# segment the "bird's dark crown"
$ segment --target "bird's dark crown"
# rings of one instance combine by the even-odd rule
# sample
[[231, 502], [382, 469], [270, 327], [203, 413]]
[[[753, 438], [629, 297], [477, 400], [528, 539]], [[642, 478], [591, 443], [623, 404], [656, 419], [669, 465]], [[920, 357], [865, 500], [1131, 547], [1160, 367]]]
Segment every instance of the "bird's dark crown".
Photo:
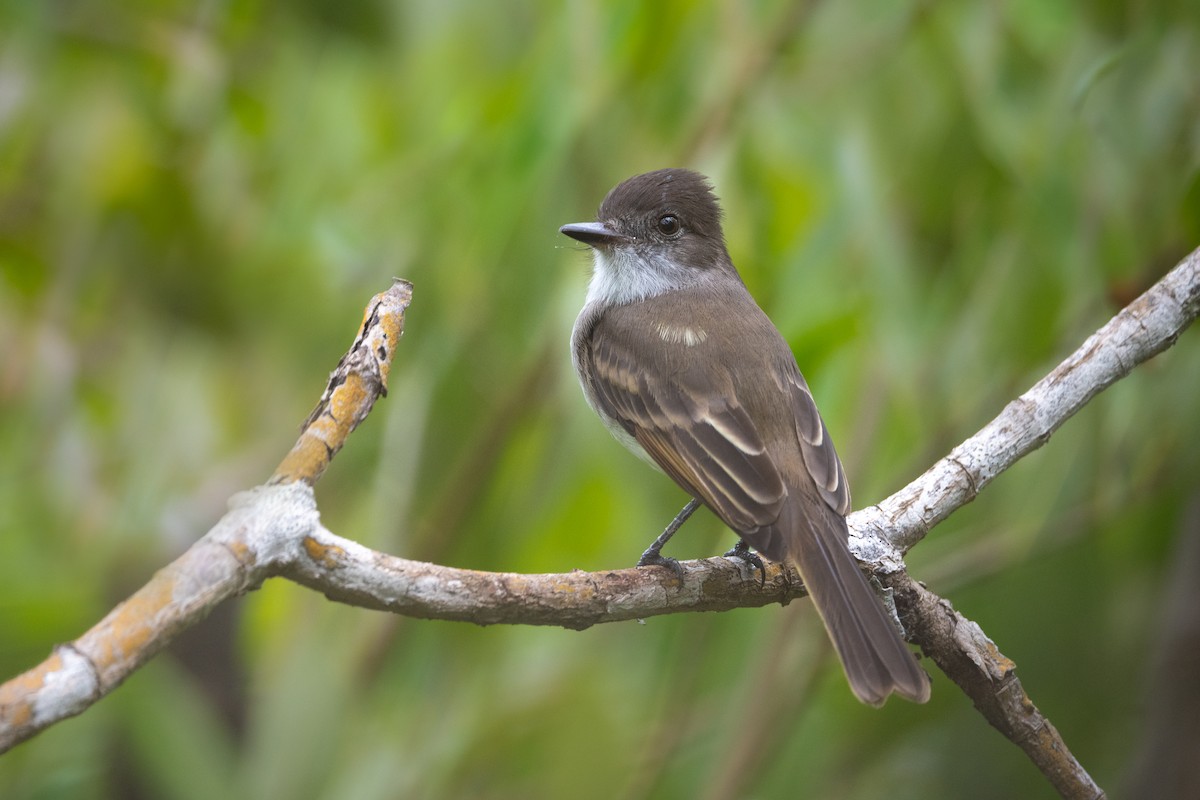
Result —
[[721, 228], [721, 209], [708, 179], [697, 172], [676, 168], [667, 168], [634, 176], [614, 187], [603, 200], [598, 213], [598, 221], [611, 225], [620, 232], [637, 239], [654, 238], [661, 236], [657, 226], [662, 217], [670, 215], [677, 218], [684, 233], [690, 232], [724, 244]]

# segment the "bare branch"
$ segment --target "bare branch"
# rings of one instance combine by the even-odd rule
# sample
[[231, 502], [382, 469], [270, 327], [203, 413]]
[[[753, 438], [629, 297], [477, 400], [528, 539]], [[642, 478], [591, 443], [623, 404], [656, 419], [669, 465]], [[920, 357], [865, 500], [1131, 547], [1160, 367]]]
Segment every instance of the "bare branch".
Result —
[[420, 618], [474, 622], [481, 625], [502, 624], [548, 625], [581, 630], [600, 623], [629, 620], [687, 611], [719, 611], [787, 602], [806, 593], [796, 572], [768, 563], [764, 582], [739, 559], [715, 558], [682, 562], [682, 576], [665, 569], [631, 568], [597, 572], [574, 571], [560, 574], [496, 573], [453, 568], [398, 558], [374, 551], [321, 529], [304, 538], [302, 558], [288, 564], [284, 576], [323, 593], [333, 601]]
[[366, 308], [359, 336], [331, 374], [327, 387], [316, 407], [303, 424], [300, 438], [278, 467], [269, 483], [276, 484], [301, 481], [313, 486], [351, 433], [371, 411], [377, 398], [386, 395], [388, 377], [396, 346], [403, 332], [404, 316], [412, 297], [412, 284], [395, 278], [392, 287], [372, 298]]
[[230, 511], [212, 530], [74, 643], [59, 646], [45, 662], [0, 686], [0, 754], [57, 721], [78, 714], [119, 685], [125, 678], [169, 643], [181, 631], [203, 618], [221, 601], [259, 585], [264, 578], [281, 571], [281, 564], [299, 559], [296, 552], [306, 533], [319, 525], [315, 503], [308, 487], [315, 483], [348, 436], [368, 414], [378, 396], [386, 392], [386, 381], [411, 297], [411, 283], [398, 280], [368, 303], [358, 337], [333, 373], [321, 401], [305, 423], [299, 440], [277, 469], [270, 483], [283, 485], [272, 491], [260, 489], [233, 498]]
[[978, 625], [959, 614], [949, 602], [928, 591], [902, 572], [885, 578], [885, 583], [894, 591], [897, 604], [907, 611], [910, 632], [923, 651], [959, 686], [989, 723], [1020, 748], [1050, 781], [1061, 796], [1075, 800], [1098, 800], [1106, 796], [1070, 752], [1058, 731], [1029, 698], [1016, 674], [1016, 664], [1004, 656]]
[[73, 643], [56, 647], [52, 656], [38, 666], [0, 686], [0, 754], [56, 722], [79, 713], [121, 684], [128, 676], [168, 644], [178, 633], [202, 619], [220, 602], [255, 587], [281, 563], [296, 559], [293, 550], [306, 532], [320, 523], [310, 487], [298, 483], [246, 492], [232, 498], [231, 509], [212, 530]]
[[112, 690], [183, 630], [198, 621], [223, 600], [257, 587], [267, 577], [282, 575], [347, 604], [423, 618], [473, 622], [548, 625], [582, 629], [594, 624], [687, 611], [717, 611], [782, 603], [805, 594], [796, 574], [768, 563], [765, 582], [752, 579], [741, 560], [721, 558], [685, 562], [682, 581], [669, 570], [640, 569], [537, 575], [480, 572], [399, 559], [335, 536], [321, 526], [311, 487], [302, 482], [256, 488], [233, 497], [230, 510], [211, 531], [74, 643], [61, 646], [42, 664], [0, 686], [0, 754], [60, 720], [78, 714]]
[[912, 547], [934, 526], [971, 500], [999, 474], [1048, 441], [1052, 433], [1091, 399], [1145, 361], [1170, 347], [1200, 312], [1200, 249], [1193, 251], [1168, 274], [1096, 332], [1052, 372], [1011, 403], [988, 425], [959, 445], [916, 480], [878, 504], [854, 513], [852, 527], [864, 536], [890, 542], [895, 551], [874, 551], [865, 546], [857, 555], [889, 571], [904, 568], [899, 556]]

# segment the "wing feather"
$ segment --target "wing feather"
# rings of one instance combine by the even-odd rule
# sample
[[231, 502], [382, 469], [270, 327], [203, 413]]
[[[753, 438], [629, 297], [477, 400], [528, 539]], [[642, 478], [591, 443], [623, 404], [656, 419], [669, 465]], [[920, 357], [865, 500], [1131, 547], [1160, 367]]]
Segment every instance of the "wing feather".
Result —
[[[728, 392], [713, 396], [708, 387], [695, 385], [700, 372], [683, 363], [672, 365], [638, 365], [633, 348], [611, 336], [591, 338], [592, 390], [599, 411], [622, 426], [662, 470], [704, 503], [736, 531], [747, 531], [770, 525], [777, 518], [787, 490], [758, 430], [739, 402], [730, 379]], [[705, 378], [711, 382], [714, 365], [704, 364]], [[687, 353], [687, 345], [679, 344], [678, 353]], [[661, 342], [650, 352], [662, 352]]]
[[789, 393], [797, 433], [800, 442], [804, 463], [822, 498], [832, 509], [844, 516], [851, 512], [851, 498], [843, 467], [808, 386], [800, 372], [794, 367], [786, 373], [786, 385], [781, 387]]

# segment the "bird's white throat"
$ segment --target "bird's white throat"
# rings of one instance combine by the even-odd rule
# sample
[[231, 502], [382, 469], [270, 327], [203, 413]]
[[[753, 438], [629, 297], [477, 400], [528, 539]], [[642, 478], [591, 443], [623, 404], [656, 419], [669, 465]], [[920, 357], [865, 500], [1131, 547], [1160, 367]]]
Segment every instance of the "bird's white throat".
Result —
[[586, 300], [587, 304], [598, 302], [604, 305], [622, 305], [650, 298], [683, 287], [696, 280], [694, 272], [673, 262], [663, 254], [648, 250], [637, 250], [632, 247], [593, 248], [594, 266]]

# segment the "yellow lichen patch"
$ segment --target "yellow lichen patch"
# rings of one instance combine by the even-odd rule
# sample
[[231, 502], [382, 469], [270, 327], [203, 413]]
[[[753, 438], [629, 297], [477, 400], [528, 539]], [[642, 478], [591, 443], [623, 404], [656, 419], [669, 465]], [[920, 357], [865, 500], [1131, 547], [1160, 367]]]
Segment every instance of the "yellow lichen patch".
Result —
[[345, 439], [353, 429], [369, 412], [377, 395], [374, 385], [368, 383], [359, 373], [351, 373], [346, 380], [334, 393], [331, 399], [331, 413], [338, 422], [338, 446], [344, 443]]
[[30, 696], [44, 686], [48, 675], [61, 669], [64, 665], [60, 656], [56, 651], [40, 665], [12, 679], [0, 686], [0, 721], [10, 727], [24, 726], [30, 722], [33, 711], [33, 705], [30, 701]]
[[242, 565], [247, 565], [253, 563], [254, 559], [254, 554], [250, 547], [244, 542], [239, 540], [234, 540], [226, 542], [226, 546], [236, 559]]
[[131, 654], [140, 651], [159, 633], [156, 623], [161, 612], [173, 602], [176, 583], [174, 572], [169, 567], [157, 573], [150, 582], [114, 610], [101, 624], [107, 626], [110, 635], [96, 637], [96, 641], [103, 645], [92, 655], [97, 669], [102, 673], [115, 664], [121, 662]]
[[1003, 675], [1007, 675], [1016, 669], [1016, 663], [1002, 654], [993, 642], [989, 639], [987, 643], [988, 650], [994, 662], [1002, 672]]
[[595, 590], [594, 586], [570, 581], [558, 581], [553, 584], [553, 591], [564, 594], [570, 595], [574, 595], [585, 598], [592, 598], [595, 594]]
[[300, 481], [310, 482], [321, 473], [328, 460], [328, 449], [318, 437], [311, 435], [311, 427], [299, 440], [276, 470], [276, 481], [282, 483]]
[[324, 545], [309, 535], [304, 539], [303, 544], [308, 557], [314, 562], [325, 568], [330, 569], [336, 568], [345, 552], [343, 548], [333, 545]]

